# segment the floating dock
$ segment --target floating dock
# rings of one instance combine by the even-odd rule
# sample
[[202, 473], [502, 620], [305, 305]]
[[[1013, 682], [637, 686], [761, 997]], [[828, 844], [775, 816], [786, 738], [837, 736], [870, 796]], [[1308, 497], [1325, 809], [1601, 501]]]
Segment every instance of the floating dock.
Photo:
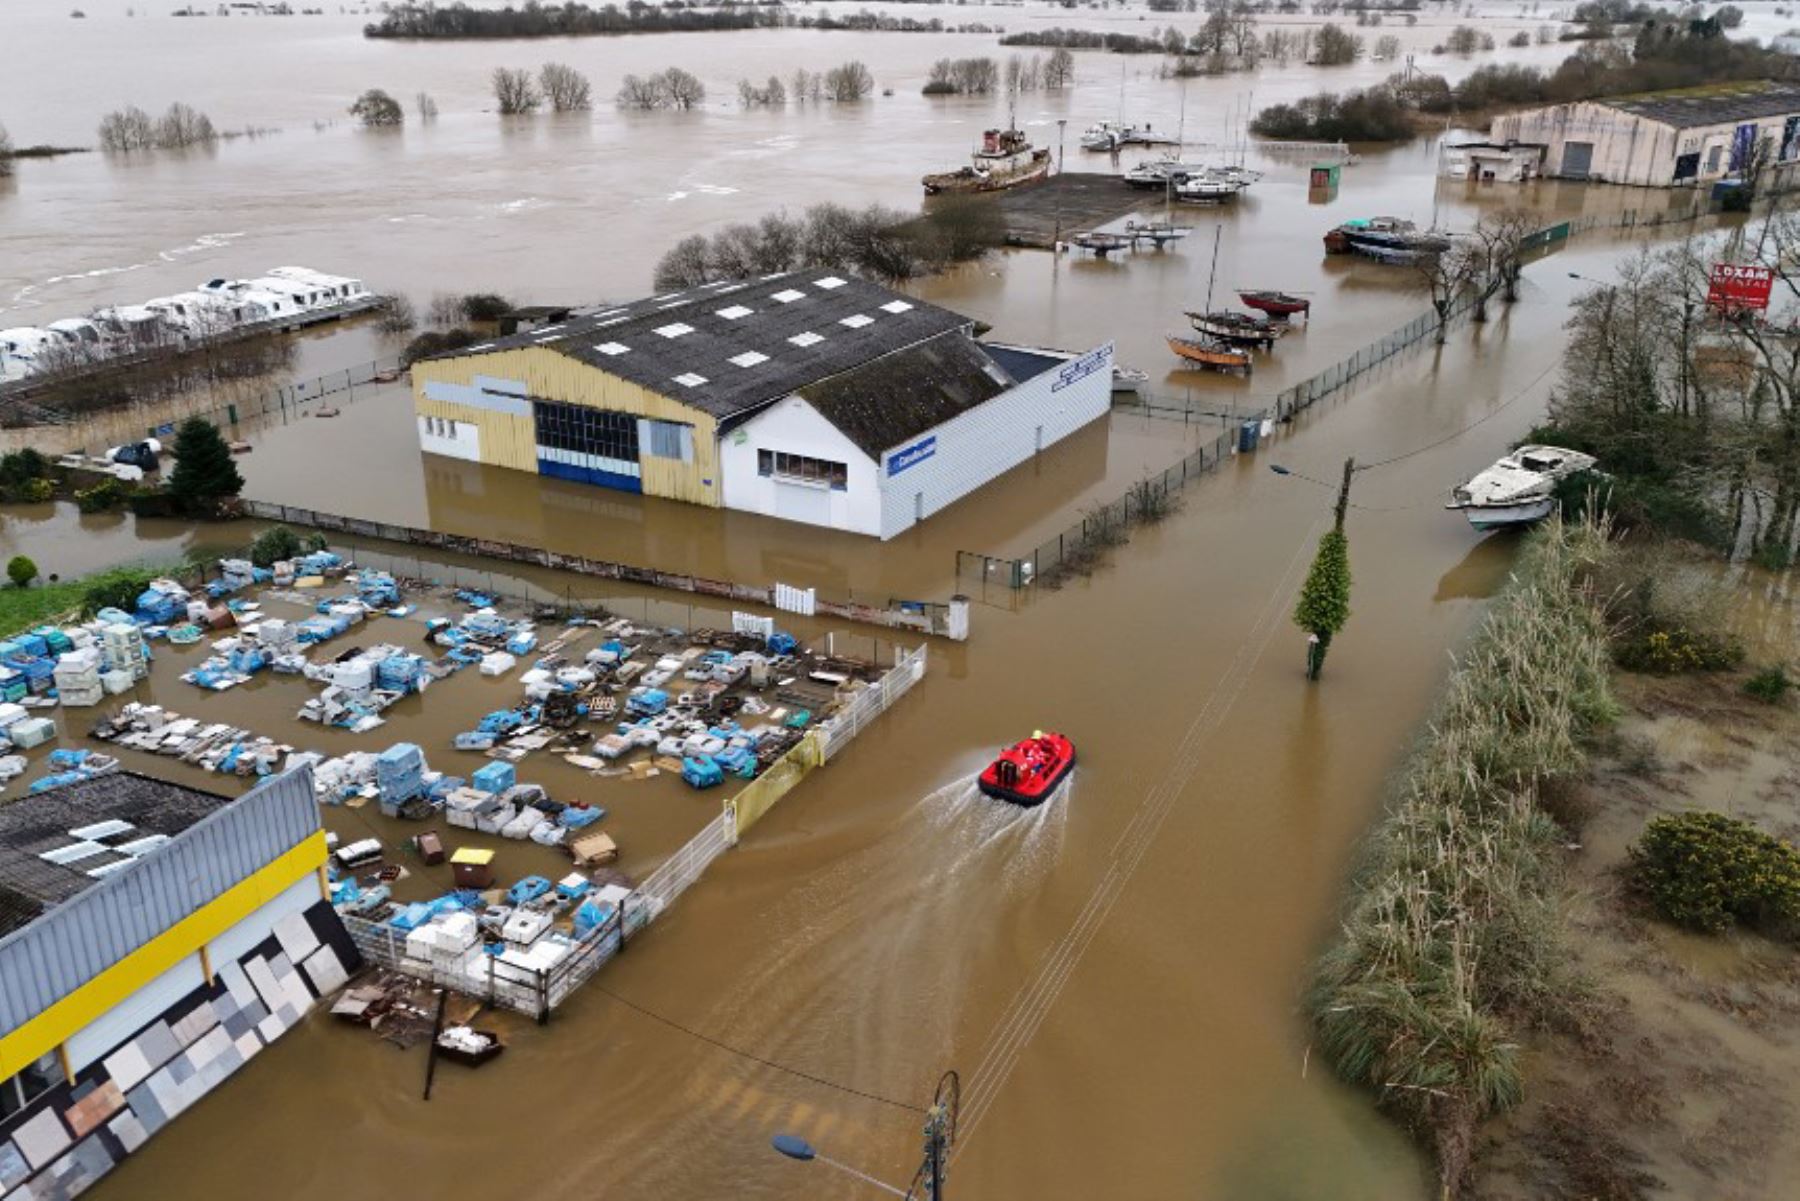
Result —
[[1128, 187], [1118, 174], [1068, 172], [1054, 175], [1041, 182], [1000, 192], [987, 200], [999, 208], [1005, 228], [1005, 245], [1052, 250], [1057, 240], [1069, 241], [1076, 232], [1092, 230], [1145, 208], [1145, 196]]

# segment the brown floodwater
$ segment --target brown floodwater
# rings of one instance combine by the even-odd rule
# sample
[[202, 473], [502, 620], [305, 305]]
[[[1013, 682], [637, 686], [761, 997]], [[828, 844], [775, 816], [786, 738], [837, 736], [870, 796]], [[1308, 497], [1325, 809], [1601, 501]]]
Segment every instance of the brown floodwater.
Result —
[[[480, 1074], [441, 1074], [431, 1103], [418, 1100], [424, 1062], [317, 1015], [150, 1143], [103, 1186], [114, 1196], [563, 1195], [686, 1199], [867, 1196], [866, 1186], [774, 1156], [768, 1135], [793, 1129], [833, 1156], [904, 1186], [916, 1161], [917, 1115], [736, 1057], [631, 1005], [758, 1056], [863, 1091], [922, 1105], [944, 1068], [963, 1072], [966, 1122], [951, 1180], [955, 1196], [1422, 1199], [1429, 1176], [1411, 1143], [1310, 1059], [1296, 1003], [1354, 852], [1460, 638], [1505, 574], [1513, 548], [1440, 509], [1447, 488], [1493, 460], [1541, 414], [1576, 273], [1604, 279], [1629, 245], [1591, 234], [1531, 269], [1520, 305], [1393, 364], [1188, 490], [1178, 514], [1137, 534], [1093, 576], [1026, 599], [980, 594], [970, 643], [936, 648], [924, 683], [797, 790], [591, 986]], [[0, 199], [0, 323], [26, 322], [294, 261], [415, 295], [488, 286], [544, 302], [641, 294], [658, 253], [680, 235], [825, 198], [911, 205], [922, 170], [960, 159], [999, 101], [927, 103], [916, 91], [932, 58], [991, 52], [991, 37], [776, 33], [418, 47], [361, 40], [353, 17], [128, 21], [114, 2], [70, 23], [61, 2], [27, 1], [17, 30], [84, 63], [76, 73], [28, 51], [0, 79], [0, 109], [19, 141], [83, 141], [100, 108], [187, 99], [225, 125], [280, 124], [282, 133], [190, 156], [26, 162]], [[1333, 197], [1310, 193], [1299, 165], [1249, 152], [1268, 175], [1235, 211], [1191, 213], [1196, 233], [1180, 250], [1101, 263], [1010, 253], [913, 289], [995, 325], [996, 337], [1069, 346], [1112, 340], [1169, 395], [1247, 408], [1414, 316], [1424, 305], [1403, 271], [1324, 260], [1318, 237], [1344, 217], [1392, 212], [1466, 228], [1480, 211], [1523, 199], [1549, 215], [1653, 207], [1662, 196], [1545, 184], [1521, 191], [1436, 186], [1428, 140], [1364, 156]], [[1207, 427], [1119, 413], [887, 545], [419, 456], [403, 388], [251, 436], [250, 492], [268, 499], [870, 599], [948, 594], [958, 549], [1017, 554], [1211, 434]], [[283, 678], [212, 696], [173, 678], [199, 651], [164, 649], [147, 696], [328, 751], [417, 740], [436, 767], [467, 771], [448, 738], [517, 687], [465, 673], [400, 706], [385, 729], [359, 739], [292, 721], [307, 687]], [[556, 57], [589, 71], [604, 95], [623, 72], [679, 63], [702, 75], [718, 100], [703, 112], [504, 122], [481, 110], [488, 69]], [[1242, 383], [1173, 372], [1160, 337], [1208, 295], [1243, 285], [1311, 290], [1317, 315]], [[1302, 680], [1303, 640], [1286, 617], [1327, 511], [1343, 456], [1395, 462], [1358, 476], [1350, 520], [1355, 610], [1317, 686]], [[65, 572], [232, 537], [232, 531], [75, 514], [68, 505], [0, 513], [0, 542]], [[672, 781], [598, 782], [536, 755], [521, 776], [606, 805], [629, 871], [641, 874], [717, 808]], [[1083, 54], [1078, 88], [1020, 105], [1034, 136], [1117, 115], [1175, 125], [1183, 89], [1128, 61]], [[1046, 725], [1071, 734], [1082, 761], [1068, 794], [1032, 813], [979, 800], [969, 781], [995, 746]], [[896, 93], [861, 106], [743, 113], [721, 101], [738, 76], [823, 66], [861, 56]], [[1224, 130], [1230, 108], [1378, 80], [1383, 65], [1324, 73], [1297, 66], [1187, 86], [1189, 131]], [[434, 92], [445, 116], [391, 135], [313, 125], [371, 86]], [[522, 572], [543, 593], [588, 596], [669, 625], [718, 624], [725, 616], [672, 596]], [[1134, 11], [904, 6], [948, 19], [1143, 29]], [[299, 375], [371, 358], [383, 344], [361, 329], [307, 341]], [[799, 633], [886, 655], [867, 630], [807, 622]], [[367, 809], [326, 812], [334, 829], [405, 833]], [[386, 621], [354, 637], [417, 642], [420, 627]], [[508, 876], [554, 861], [508, 842]], [[1426, 45], [1453, 19], [1429, 17], [1405, 37]]]

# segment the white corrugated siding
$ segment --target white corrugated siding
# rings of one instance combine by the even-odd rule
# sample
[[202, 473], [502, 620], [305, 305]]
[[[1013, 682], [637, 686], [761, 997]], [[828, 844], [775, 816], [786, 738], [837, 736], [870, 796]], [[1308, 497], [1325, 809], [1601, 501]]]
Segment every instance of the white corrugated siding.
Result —
[[221, 964], [240, 960], [254, 947], [271, 936], [276, 922], [292, 913], [302, 912], [321, 900], [320, 886], [316, 876], [307, 876], [297, 881], [282, 893], [237, 924], [209, 944], [208, 950], [215, 972]]
[[210, 815], [130, 867], [114, 873], [30, 924], [0, 940], [0, 1034], [8, 1033], [303, 841], [320, 827], [309, 768], [274, 778]]
[[[1110, 411], [1113, 346], [1109, 343], [1046, 372], [898, 446], [888, 448], [878, 460], [879, 484], [882, 495], [881, 538], [891, 538], [1084, 426]], [[893, 456], [921, 447], [927, 439], [935, 439], [928, 457], [917, 458], [897, 474], [889, 474]]]
[[105, 1015], [70, 1037], [65, 1045], [71, 1071], [78, 1072], [105, 1055], [206, 982], [199, 959], [197, 955], [184, 959], [116, 1006]]

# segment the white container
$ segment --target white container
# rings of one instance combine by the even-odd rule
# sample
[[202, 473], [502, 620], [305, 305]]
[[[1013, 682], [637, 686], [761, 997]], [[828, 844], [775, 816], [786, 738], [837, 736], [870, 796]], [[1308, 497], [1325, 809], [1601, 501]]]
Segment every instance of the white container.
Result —
[[502, 936], [509, 943], [519, 946], [529, 946], [551, 928], [552, 920], [549, 914], [540, 910], [528, 909], [518, 909], [506, 922], [502, 928]]
[[498, 677], [511, 670], [516, 664], [515, 657], [505, 652], [495, 652], [482, 657], [479, 669], [481, 675], [489, 677]]
[[332, 671], [332, 683], [347, 692], [356, 693], [367, 692], [373, 685], [373, 674], [370, 664], [364, 659], [358, 658], [333, 666]]
[[48, 742], [56, 736], [56, 727], [50, 719], [38, 717], [30, 717], [14, 723], [9, 727], [7, 736], [19, 749], [30, 749]]
[[24, 707], [15, 703], [0, 703], [0, 731], [4, 731], [14, 724], [27, 718], [28, 712]]

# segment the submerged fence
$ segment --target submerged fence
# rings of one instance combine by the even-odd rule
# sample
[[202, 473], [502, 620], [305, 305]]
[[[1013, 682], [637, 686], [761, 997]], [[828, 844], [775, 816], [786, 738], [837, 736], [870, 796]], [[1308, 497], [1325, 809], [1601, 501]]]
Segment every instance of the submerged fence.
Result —
[[243, 500], [238, 510], [244, 516], [452, 553], [547, 568], [582, 575], [791, 610], [821, 616], [961, 640], [968, 638], [968, 602], [954, 598], [949, 603], [895, 600], [883, 608], [853, 602], [828, 600], [807, 589], [804, 610], [788, 601], [782, 585], [763, 586], [716, 580], [693, 574], [669, 572], [505, 542], [348, 517], [263, 501]]
[[1407, 349], [1435, 336], [1441, 325], [1447, 328], [1473, 311], [1475, 300], [1472, 295], [1464, 294], [1456, 299], [1442, 318], [1434, 311], [1423, 313], [1398, 329], [1311, 377], [1279, 393], [1272, 406], [1271, 415], [1275, 420], [1284, 420], [1338, 390]]
[[489, 954], [480, 941], [467, 948], [445, 949], [423, 940], [409, 945], [408, 932], [389, 924], [347, 914], [343, 921], [366, 961], [546, 1022], [551, 1012], [675, 902], [706, 870], [805, 776], [837, 754], [866, 726], [907, 692], [925, 673], [928, 649], [923, 645], [898, 656], [894, 667], [862, 691], [840, 713], [820, 723], [743, 790], [723, 802], [722, 809], [702, 830], [637, 885], [603, 923], [575, 939], [560, 960], [546, 968], [532, 967]]
[[1082, 519], [1018, 559], [959, 550], [956, 569], [960, 585], [966, 580], [1017, 591], [1038, 582], [1054, 582], [1091, 564], [1103, 549], [1124, 542], [1133, 523], [1159, 518], [1173, 506], [1175, 495], [1189, 483], [1216, 468], [1232, 454], [1234, 431], [1225, 431], [1161, 473], [1133, 484], [1120, 498], [1085, 513]]

